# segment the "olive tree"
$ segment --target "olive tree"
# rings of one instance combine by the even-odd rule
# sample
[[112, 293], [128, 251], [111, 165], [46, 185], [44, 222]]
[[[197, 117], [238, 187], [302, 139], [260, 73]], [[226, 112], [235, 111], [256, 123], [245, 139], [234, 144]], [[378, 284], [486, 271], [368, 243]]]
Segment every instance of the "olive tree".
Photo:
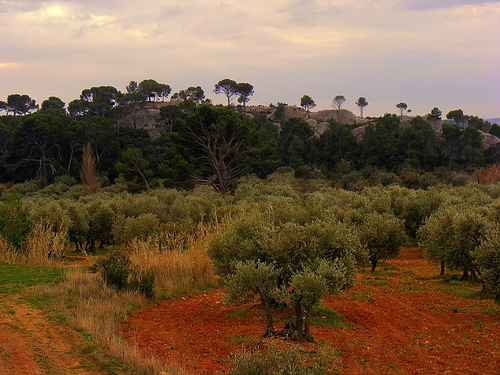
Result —
[[451, 205], [441, 208], [429, 217], [429, 218], [418, 232], [420, 244], [424, 247], [424, 252], [429, 259], [441, 261], [441, 275], [444, 275], [444, 262], [452, 269], [461, 269], [463, 273], [462, 279], [477, 279], [476, 273], [478, 269], [474, 259], [474, 253], [478, 248], [482, 241], [490, 225], [480, 207], [469, 207], [462, 205], [455, 206]]
[[271, 309], [272, 302], [279, 298], [277, 283], [279, 272], [274, 265], [259, 261], [247, 260], [248, 261], [236, 263], [235, 270], [228, 278], [226, 284], [227, 296], [226, 300], [229, 302], [241, 303], [245, 303], [253, 301], [258, 297], [266, 314], [266, 326], [261, 336], [261, 340], [266, 338], [275, 334], [275, 329], [273, 325], [272, 308]]
[[[224, 233], [214, 236], [209, 243], [209, 252], [219, 269], [225, 273], [234, 274], [230, 278], [231, 283], [242, 278], [241, 269], [255, 277], [261, 267], [260, 262], [273, 265], [278, 273], [267, 272], [275, 277], [274, 282], [266, 281], [268, 285], [272, 285], [280, 291], [280, 300], [285, 301], [295, 310], [296, 321], [289, 334], [293, 338], [313, 341], [309, 326], [312, 309], [327, 292], [336, 293], [340, 290], [352, 286], [357, 275], [356, 260], [366, 258], [365, 248], [361, 243], [356, 231], [345, 224], [331, 218], [304, 224], [292, 222], [273, 222], [272, 216], [255, 212], [232, 222]], [[241, 290], [234, 288], [241, 295]], [[254, 296], [258, 290], [254, 288]], [[271, 332], [270, 327], [265, 333]], [[267, 304], [262, 300], [262, 306]], [[237, 264], [236, 270], [233, 264]]]
[[369, 254], [369, 259], [371, 263], [371, 271], [375, 271], [378, 261], [382, 259], [389, 259], [395, 257], [399, 252], [400, 246], [405, 242], [405, 229], [402, 221], [390, 213], [380, 213], [374, 212], [366, 215], [359, 227], [361, 240], [367, 247]]
[[495, 299], [496, 303], [500, 304], [500, 225], [497, 224], [491, 228], [483, 238], [479, 247], [472, 252], [475, 264], [478, 268], [481, 274], [481, 278], [484, 284], [484, 289], [490, 293]]

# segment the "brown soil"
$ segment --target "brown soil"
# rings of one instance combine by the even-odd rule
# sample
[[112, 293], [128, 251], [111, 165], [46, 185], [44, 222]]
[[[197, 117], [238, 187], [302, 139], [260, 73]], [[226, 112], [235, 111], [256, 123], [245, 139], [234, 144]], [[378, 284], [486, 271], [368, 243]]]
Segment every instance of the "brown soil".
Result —
[[[397, 258], [387, 262], [386, 273], [380, 268], [376, 273], [362, 272], [356, 287], [337, 296], [326, 298], [322, 304], [332, 307], [343, 317], [346, 328], [312, 327], [312, 333], [319, 344], [303, 344], [305, 350], [320, 349], [326, 345], [334, 347], [339, 354], [331, 373], [355, 374], [500, 374], [500, 309], [489, 299], [460, 297], [454, 290], [461, 289], [481, 290], [480, 286], [470, 284], [444, 285], [435, 276], [439, 270], [439, 265], [424, 260], [419, 249], [404, 249]], [[177, 361], [198, 374], [227, 373], [232, 354], [241, 347], [255, 346], [264, 327], [264, 313], [254, 307], [242, 318], [242, 307], [223, 306], [223, 291], [219, 290], [165, 302], [134, 314], [121, 327], [124, 337], [131, 343], [137, 344], [145, 354], [152, 354]], [[276, 328], [282, 328], [284, 323], [277, 323]]]
[[20, 302], [18, 297], [0, 295], [0, 375], [41, 375], [45, 374], [64, 375], [96, 375], [101, 373], [90, 370], [86, 359], [78, 355], [74, 350], [75, 343], [78, 339], [75, 332], [68, 328], [55, 325], [44, 316], [41, 311]]

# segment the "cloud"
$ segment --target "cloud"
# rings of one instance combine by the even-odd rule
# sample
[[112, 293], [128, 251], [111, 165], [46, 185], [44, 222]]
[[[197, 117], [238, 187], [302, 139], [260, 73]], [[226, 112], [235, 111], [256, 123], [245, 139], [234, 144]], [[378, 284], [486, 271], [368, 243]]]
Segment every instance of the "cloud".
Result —
[[403, 9], [413, 11], [423, 11], [437, 9], [449, 8], [453, 8], [461, 6], [477, 6], [482, 5], [486, 3], [499, 3], [499, 0], [403, 0], [400, 5]]

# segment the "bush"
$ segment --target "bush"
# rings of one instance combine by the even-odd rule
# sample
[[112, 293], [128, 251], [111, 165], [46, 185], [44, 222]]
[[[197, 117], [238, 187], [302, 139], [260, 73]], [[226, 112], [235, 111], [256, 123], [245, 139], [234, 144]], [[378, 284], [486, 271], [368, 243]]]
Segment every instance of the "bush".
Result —
[[15, 249], [19, 250], [22, 244], [26, 239], [32, 227], [32, 223], [28, 218], [27, 214], [23, 208], [20, 194], [16, 190], [12, 190], [0, 207], [0, 235], [8, 241]]
[[148, 299], [153, 299], [155, 295], [154, 290], [155, 285], [156, 275], [155, 271], [151, 269], [147, 270], [143, 270], [137, 271], [132, 273], [132, 279], [130, 283], [130, 288], [138, 291]]
[[130, 259], [127, 255], [118, 252], [114, 252], [100, 259], [95, 263], [91, 270], [95, 272], [100, 272], [105, 282], [110, 286], [116, 287], [118, 289], [125, 289], [128, 285], [128, 279], [132, 269], [132, 263]]

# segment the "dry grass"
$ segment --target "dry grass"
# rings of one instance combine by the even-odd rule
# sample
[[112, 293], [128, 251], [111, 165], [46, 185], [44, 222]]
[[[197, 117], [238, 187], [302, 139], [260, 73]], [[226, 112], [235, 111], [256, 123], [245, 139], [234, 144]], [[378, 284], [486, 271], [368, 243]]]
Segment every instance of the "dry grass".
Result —
[[473, 176], [475, 181], [481, 184], [495, 184], [499, 182], [500, 180], [500, 164], [495, 164], [483, 170], [481, 170], [474, 172], [474, 176]]
[[0, 261], [12, 264], [36, 265], [43, 266], [58, 263], [63, 259], [66, 252], [67, 244], [67, 234], [65, 230], [54, 231], [52, 227], [42, 224], [37, 224], [32, 230], [19, 250], [15, 249], [4, 239], [0, 237]]
[[201, 227], [196, 236], [180, 236], [175, 238], [167, 234], [151, 237], [145, 240], [133, 240], [130, 244], [130, 257], [134, 266], [144, 270], [154, 270], [156, 277], [156, 293], [165, 296], [185, 293], [192, 290], [209, 288], [215, 286], [217, 280], [213, 263], [206, 253], [206, 246], [210, 233], [205, 227]]

